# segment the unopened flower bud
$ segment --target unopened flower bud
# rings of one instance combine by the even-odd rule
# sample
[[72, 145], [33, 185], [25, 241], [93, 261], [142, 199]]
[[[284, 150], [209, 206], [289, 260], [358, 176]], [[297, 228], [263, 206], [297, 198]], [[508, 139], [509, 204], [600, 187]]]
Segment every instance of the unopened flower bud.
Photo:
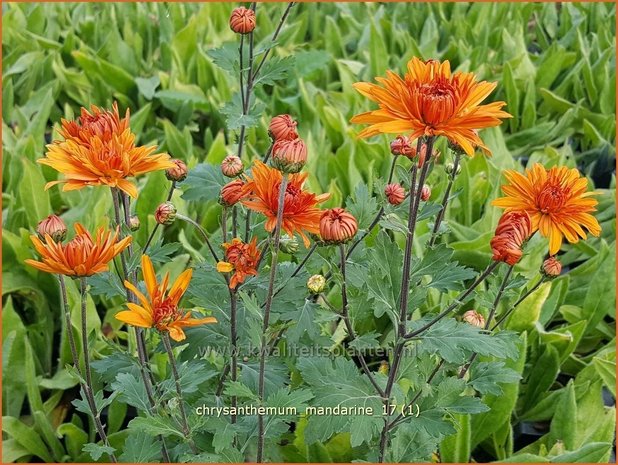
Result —
[[129, 226], [132, 232], [133, 231], [137, 231], [140, 227], [140, 221], [138, 216], [136, 215], [132, 215], [129, 219]]
[[389, 365], [387, 361], [382, 361], [378, 369], [378, 373], [385, 375], [388, 375], [389, 371]]
[[288, 254], [293, 255], [298, 252], [299, 248], [299, 242], [295, 236], [284, 235], [280, 238], [280, 242], [279, 244], [281, 251]]
[[59, 216], [55, 215], [49, 215], [48, 217], [38, 223], [37, 228], [37, 232], [40, 238], [43, 240], [45, 239], [45, 235], [49, 235], [55, 242], [62, 242], [66, 238], [67, 232], [67, 228], [64, 222]]
[[446, 173], [450, 175], [453, 175], [453, 173], [456, 175], [460, 174], [461, 170], [461, 166], [459, 163], [457, 166], [456, 173], [455, 171], [455, 167], [454, 163], [450, 162], [446, 163], [444, 168]]
[[292, 119], [290, 115], [284, 114], [273, 117], [270, 123], [268, 131], [270, 136], [275, 142], [279, 140], [292, 140], [298, 138], [298, 135], [296, 130], [297, 122]]
[[547, 278], [552, 279], [560, 276], [562, 270], [562, 266], [560, 262], [555, 256], [551, 256], [542, 263], [541, 273]]
[[158, 206], [155, 212], [155, 219], [158, 224], [168, 225], [173, 223], [175, 220], [177, 211], [175, 207], [172, 202], [164, 202]]
[[236, 177], [242, 173], [244, 169], [243, 162], [238, 156], [234, 155], [229, 155], [222, 161], [221, 166], [222, 173], [227, 177], [231, 178]]
[[342, 208], [334, 208], [323, 211], [320, 221], [320, 235], [323, 241], [328, 244], [339, 244], [347, 242], [354, 237], [358, 230], [358, 223], [354, 216]]
[[409, 158], [413, 158], [416, 154], [416, 149], [412, 145], [410, 140], [407, 136], [403, 136], [399, 135], [393, 140], [390, 145], [391, 153], [394, 155], [401, 155], [405, 156]]
[[272, 158], [271, 156], [272, 165], [279, 170], [285, 173], [298, 173], [303, 167], [307, 160], [307, 148], [305, 143], [299, 138], [292, 140], [279, 140], [274, 143], [272, 150]]
[[469, 310], [464, 313], [463, 317], [463, 321], [464, 321], [474, 326], [481, 328], [485, 328], [485, 319], [482, 314], [474, 310]]
[[175, 166], [168, 168], [165, 172], [167, 179], [171, 181], [178, 182], [182, 181], [187, 178], [188, 169], [185, 163], [181, 160], [177, 159], [172, 160]]
[[237, 179], [230, 182], [224, 186], [221, 190], [219, 198], [219, 203], [224, 206], [228, 206], [229, 207], [234, 205], [248, 194], [246, 183], [242, 179]]
[[326, 284], [326, 280], [324, 276], [318, 274], [310, 277], [307, 282], [307, 287], [310, 291], [310, 292], [314, 294], [318, 294], [324, 291]]
[[256, 24], [256, 20], [255, 13], [252, 9], [248, 9], [244, 7], [238, 7], [233, 10], [229, 20], [230, 28], [236, 33], [243, 34], [247, 34], [251, 32], [255, 29]]
[[392, 184], [388, 184], [385, 188], [384, 192], [387, 198], [388, 202], [392, 205], [399, 205], [404, 201], [405, 197], [405, 191], [403, 187], [398, 183], [394, 183]]
[[421, 199], [422, 201], [426, 201], [430, 198], [431, 194], [431, 188], [426, 184], [424, 184], [421, 191]]

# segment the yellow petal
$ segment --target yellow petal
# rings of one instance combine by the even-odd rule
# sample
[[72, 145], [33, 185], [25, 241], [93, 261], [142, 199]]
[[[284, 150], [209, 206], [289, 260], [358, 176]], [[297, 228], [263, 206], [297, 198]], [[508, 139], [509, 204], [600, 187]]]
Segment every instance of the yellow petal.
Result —
[[231, 263], [227, 262], [220, 261], [217, 265], [217, 271], [223, 273], [225, 273], [230, 272], [234, 270], [234, 266]]

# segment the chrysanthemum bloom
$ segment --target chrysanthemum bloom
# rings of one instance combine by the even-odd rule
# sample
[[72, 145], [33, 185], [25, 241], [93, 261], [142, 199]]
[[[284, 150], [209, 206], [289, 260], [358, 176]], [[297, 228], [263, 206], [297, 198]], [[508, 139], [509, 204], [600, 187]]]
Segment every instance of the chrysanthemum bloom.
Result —
[[307, 282], [307, 287], [311, 293], [315, 294], [319, 294], [324, 291], [326, 284], [326, 280], [324, 276], [320, 274], [317, 274], [310, 277]]
[[323, 241], [328, 244], [339, 244], [347, 242], [354, 237], [358, 230], [358, 224], [356, 219], [353, 215], [341, 208], [335, 208], [324, 211], [320, 220], [320, 235]]
[[282, 139], [275, 142], [272, 149], [272, 158], [271, 158], [273, 166], [285, 173], [299, 173], [307, 161], [307, 148], [305, 143], [299, 138], [292, 140], [284, 140]]
[[[284, 199], [283, 211], [282, 228], [288, 235], [292, 236], [298, 233], [307, 248], [310, 243], [307, 233], [318, 234], [320, 229], [319, 225], [322, 212], [317, 205], [327, 200], [331, 194], [326, 193], [318, 195], [303, 190], [303, 185], [308, 175], [307, 173], [299, 174], [289, 176]], [[279, 192], [283, 175], [279, 170], [269, 167], [257, 159], [252, 169], [252, 178], [248, 178], [248, 186], [251, 192], [249, 198], [240, 200], [245, 206], [266, 216], [265, 229], [271, 233], [275, 228], [279, 203]]]
[[41, 255], [42, 261], [38, 261], [30, 259], [25, 260], [26, 263], [42, 271], [76, 277], [85, 277], [108, 270], [108, 263], [131, 243], [132, 238], [129, 236], [119, 241], [119, 228], [114, 232], [99, 228], [94, 239], [88, 231], [78, 222], [74, 226], [76, 234], [73, 239], [65, 244], [56, 241], [47, 233], [43, 242], [35, 235], [30, 236], [37, 252]]
[[171, 161], [174, 165], [166, 170], [166, 176], [168, 180], [176, 182], [180, 182], [186, 179], [188, 173], [188, 169], [186, 165], [182, 160], [178, 159], [172, 159]]
[[175, 221], [176, 217], [177, 210], [173, 203], [168, 201], [163, 203], [158, 206], [154, 214], [156, 222], [163, 225], [170, 225]]
[[92, 105], [90, 113], [83, 107], [80, 117], [75, 121], [61, 120], [62, 127], [59, 131], [65, 140], [55, 141], [47, 146], [46, 157], [39, 159], [39, 163], [50, 166], [64, 175], [65, 179], [47, 183], [46, 189], [63, 182], [63, 191], [77, 190], [89, 186], [103, 185], [117, 187], [133, 197], [137, 197], [137, 190], [134, 184], [125, 178], [175, 166], [167, 154], [153, 154], [157, 147], [135, 147], [135, 136], [129, 128], [129, 110], [121, 120], [115, 102], [112, 111], [104, 110]]
[[560, 276], [562, 270], [562, 266], [559, 260], [555, 256], [551, 256], [544, 261], [541, 268], [541, 273], [547, 278], [552, 279]]
[[581, 176], [577, 169], [569, 169], [565, 167], [553, 167], [548, 170], [540, 164], [536, 164], [530, 169], [526, 170], [525, 176], [515, 171], [509, 170], [505, 171], [505, 176], [510, 183], [502, 187], [502, 191], [506, 196], [494, 200], [492, 204], [510, 211], [526, 211], [530, 217], [533, 231], [539, 230], [542, 236], [549, 238], [549, 254], [554, 255], [560, 250], [564, 236], [571, 243], [579, 242], [579, 238], [586, 239], [585, 227], [593, 236], [599, 236], [601, 232], [600, 224], [590, 213], [596, 210], [597, 201], [593, 198], [594, 192], [587, 192], [588, 183], [586, 178]]
[[221, 169], [224, 176], [232, 178], [239, 176], [243, 172], [244, 168], [242, 160], [238, 156], [234, 155], [229, 155], [222, 161], [221, 165]]
[[222, 187], [219, 198], [219, 203], [224, 206], [228, 206], [229, 207], [234, 205], [242, 199], [248, 196], [251, 190], [250, 186], [246, 185], [248, 184], [239, 178], [228, 183]]
[[431, 194], [431, 188], [426, 184], [424, 184], [421, 190], [421, 199], [422, 201], [426, 201], [430, 198]]
[[190, 312], [179, 308], [179, 303], [189, 285], [192, 275], [192, 269], [185, 270], [176, 280], [168, 291], [169, 273], [166, 274], [162, 282], [158, 283], [153, 265], [148, 255], [143, 255], [141, 260], [144, 279], [148, 297], [127, 280], [124, 285], [135, 294], [141, 305], [133, 303], [127, 303], [128, 310], [120, 311], [115, 315], [116, 319], [133, 326], [148, 328], [154, 328], [162, 332], [167, 331], [172, 339], [179, 342], [186, 338], [183, 328], [218, 322], [215, 317], [193, 318]]
[[40, 239], [44, 240], [46, 235], [48, 235], [52, 238], [54, 242], [62, 242], [66, 238], [67, 232], [67, 228], [63, 220], [59, 216], [55, 215], [49, 215], [48, 217], [38, 223], [37, 228], [37, 232]]
[[238, 7], [233, 10], [229, 20], [230, 28], [236, 33], [243, 34], [247, 34], [251, 32], [255, 29], [256, 24], [256, 20], [255, 13], [252, 9], [248, 9], [244, 7]]
[[234, 272], [229, 284], [230, 289], [235, 289], [238, 285], [243, 283], [247, 276], [253, 276], [257, 275], [257, 267], [260, 257], [260, 253], [257, 247], [257, 238], [255, 237], [248, 243], [244, 243], [240, 238], [235, 238], [229, 243], [224, 243], [223, 247], [225, 251], [225, 261], [218, 262], [217, 267], [218, 271], [224, 273]]
[[485, 324], [485, 319], [482, 314], [474, 310], [469, 310], [464, 313], [463, 317], [463, 321], [464, 321], [472, 325], [480, 328], [484, 328]]
[[522, 247], [532, 234], [530, 218], [526, 212], [506, 212], [500, 219], [493, 238], [491, 240], [490, 244], [493, 254], [492, 259], [498, 261], [502, 261], [511, 266], [515, 265], [521, 258], [523, 254]]
[[413, 145], [409, 138], [406, 136], [399, 135], [390, 143], [390, 147], [392, 155], [401, 155], [405, 156], [409, 158], [414, 158], [416, 154], [416, 149]]
[[391, 183], [393, 184], [388, 184], [385, 188], [384, 192], [390, 205], [398, 205], [402, 203], [405, 198], [405, 191], [403, 187], [398, 183]]
[[409, 139], [415, 139], [421, 136], [444, 136], [461, 147], [471, 157], [474, 153], [475, 147], [479, 147], [486, 153], [491, 153], [474, 130], [501, 125], [501, 119], [512, 116], [501, 110], [506, 102], [496, 102], [485, 105], [479, 105], [495, 88], [496, 84], [483, 81], [478, 82], [472, 73], [457, 72], [452, 74], [448, 60], [441, 63], [435, 60], [423, 61], [415, 57], [408, 62], [407, 72], [403, 78], [388, 70], [386, 77], [376, 78], [379, 85], [361, 82], [354, 85], [359, 92], [379, 105], [379, 109], [354, 116], [352, 123], [371, 124], [358, 135], [364, 137], [382, 134], [409, 132]]
[[298, 135], [296, 130], [297, 122], [293, 120], [291, 116], [287, 114], [279, 115], [272, 118], [268, 130], [269, 134], [274, 141], [283, 140], [292, 140], [298, 138]]

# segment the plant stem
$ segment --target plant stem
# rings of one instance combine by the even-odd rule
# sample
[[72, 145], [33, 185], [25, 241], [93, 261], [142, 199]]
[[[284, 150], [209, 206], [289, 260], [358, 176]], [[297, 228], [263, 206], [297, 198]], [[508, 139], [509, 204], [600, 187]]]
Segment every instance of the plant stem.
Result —
[[[91, 411], [95, 426], [105, 446], [110, 447], [108, 439], [100, 419], [100, 414], [98, 411], [95, 400], [91, 374], [87, 322], [87, 306], [86, 281], [86, 277], [80, 277], [81, 314], [81, 325], [82, 347], [84, 362], [84, 371], [83, 376], [85, 381], [82, 387]], [[112, 451], [109, 455], [112, 462], [116, 463], [117, 459]]]
[[[230, 378], [234, 383], [237, 379], [237, 365], [238, 349], [237, 344], [238, 340], [237, 331], [237, 295], [235, 290], [230, 289], [230, 329], [231, 347], [232, 351], [231, 355]], [[235, 410], [237, 403], [237, 397], [232, 395], [231, 404]], [[236, 423], [236, 414], [231, 414], [231, 421], [232, 424]]]
[[232, 208], [232, 236], [233, 238], [238, 237], [237, 232], [238, 228], [237, 219], [237, 207], [235, 204]]
[[[504, 278], [497, 293], [494, 301], [485, 323], [484, 328], [486, 330], [488, 330], [495, 313], [498, 305], [503, 294], [509, 279], [513, 271], [513, 266], [509, 266]], [[463, 378], [468, 371], [471, 365], [476, 358], [478, 354], [476, 351], [471, 356], [469, 360], [459, 373], [458, 378]]]
[[191, 437], [191, 433], [185, 409], [179, 375], [177, 369], [176, 362], [172, 347], [170, 342], [169, 333], [165, 332], [161, 332], [161, 339], [168, 355], [172, 373], [175, 383], [176, 392], [178, 397], [183, 433], [187, 442], [194, 453], [198, 453], [196, 446]]
[[[277, 27], [272, 36], [271, 42], [274, 43], [280, 32], [285, 21], [288, 16], [291, 9], [295, 2], [290, 2], [287, 7], [283, 14]], [[252, 77], [253, 81], [256, 78], [263, 66], [269, 54], [273, 47], [271, 45], [265, 52], [263, 56]]]
[[[418, 167], [415, 161], [410, 173], [410, 193], [406, 243], [404, 257], [401, 287], [399, 305], [400, 303], [397, 333], [397, 343], [394, 351], [392, 364], [385, 389], [384, 402], [388, 407], [393, 386], [397, 377], [402, 353], [405, 345], [406, 324], [408, 309], [408, 301], [410, 289], [410, 276], [412, 253], [415, 232], [422, 191], [422, 187], [430, 165], [435, 137], [430, 137], [426, 144], [426, 155], [417, 184], [416, 178]], [[385, 424], [381, 434], [379, 458], [380, 462], [384, 462], [390, 427], [389, 419], [385, 417]], [[417, 143], [417, 154], [420, 154], [423, 140], [419, 137]]]
[[[148, 248], [152, 241], [159, 226], [159, 223], [156, 223], [151, 233], [148, 238], [146, 243], [143, 248], [142, 254], [146, 254]], [[174, 191], [176, 187], [176, 182], [172, 181], [170, 189], [166, 199], [166, 201], [170, 201], [173, 195]]]
[[495, 330], [499, 325], [503, 323], [514, 310], [529, 296], [533, 293], [546, 281], [545, 277], [541, 277], [541, 279], [531, 288], [522, 295], [512, 306], [505, 314], [501, 316], [495, 324], [491, 327], [491, 331]]
[[274, 296], [278, 295], [285, 287], [291, 279], [297, 276], [317, 248], [317, 243], [314, 243], [309, 250], [301, 262], [297, 266], [292, 274], [285, 283], [274, 292]]
[[227, 242], [227, 217], [228, 207], [224, 206], [222, 210], [221, 226], [223, 242]]
[[219, 262], [219, 259], [217, 255], [208, 238], [206, 231], [196, 222], [190, 218], [185, 216], [181, 214], [176, 214], [176, 218], [186, 222], [194, 226], [200, 233], [204, 239], [206, 244], [208, 247], [215, 261], [215, 264]]
[[432, 320], [420, 328], [405, 335], [405, 339], [410, 339], [420, 334], [442, 319], [459, 306], [465, 298], [469, 296], [474, 290], [479, 285], [486, 279], [497, 266], [500, 262], [493, 261], [477, 278], [470, 287], [458, 295], [450, 306], [439, 314]]
[[441, 224], [444, 218], [449, 201], [450, 193], [454, 184], [461, 157], [461, 153], [456, 151], [453, 166], [453, 172], [449, 176], [447, 186], [444, 193], [442, 201], [442, 207], [436, 218], [430, 239], [427, 245], [430, 247], [434, 245], [438, 235]]
[[[342, 275], [341, 294], [342, 292], [342, 315], [349, 337], [353, 340], [357, 339], [349, 314], [346, 281], [346, 253], [344, 244], [339, 244], [340, 256], [340, 268]], [[381, 397], [385, 397], [385, 393], [375, 380], [373, 372], [371, 372], [361, 351], [360, 350], [357, 356], [363, 370], [371, 383]]]
[[66, 330], [70, 348], [71, 352], [72, 358], [75, 368], [80, 376], [83, 377], [80, 369], [78, 353], [72, 329], [72, 326], [70, 310], [68, 304], [67, 294], [65, 281], [63, 275], [59, 274], [58, 277], [61, 291], [61, 295], [64, 314], [65, 318]]
[[[269, 327], [269, 321], [271, 308], [274, 295], [274, 285], [276, 277], [276, 271], [278, 260], [278, 256], [285, 197], [288, 180], [288, 175], [283, 173], [282, 179], [279, 189], [277, 216], [272, 249], [270, 275], [268, 289], [264, 311], [263, 323], [260, 347], [260, 357], [258, 387], [258, 395], [260, 404], [263, 404], [264, 400], [265, 364], [267, 343], [266, 338]], [[257, 460], [259, 464], [263, 461], [264, 445], [264, 420], [263, 415], [258, 415], [258, 431]]]

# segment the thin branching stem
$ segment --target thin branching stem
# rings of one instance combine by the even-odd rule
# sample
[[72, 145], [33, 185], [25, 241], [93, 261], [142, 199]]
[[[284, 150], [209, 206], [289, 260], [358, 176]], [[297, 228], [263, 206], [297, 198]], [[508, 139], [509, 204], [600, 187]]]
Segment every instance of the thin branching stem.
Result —
[[444, 218], [449, 201], [451, 191], [453, 187], [461, 159], [461, 153], [457, 151], [455, 154], [452, 173], [449, 175], [447, 185], [441, 203], [441, 209], [438, 214], [435, 221], [430, 239], [427, 246], [432, 247], [435, 243], [439, 234], [439, 229]]
[[206, 232], [199, 223], [188, 217], [181, 214], [177, 214], [176, 217], [178, 219], [186, 222], [190, 224], [195, 227], [202, 236], [215, 262], [215, 264], [219, 262], [219, 258], [213, 247], [210, 242], [210, 241]]
[[[271, 252], [271, 265], [268, 289], [264, 311], [262, 331], [260, 347], [260, 356], [258, 386], [258, 395], [260, 403], [263, 404], [264, 398], [265, 366], [267, 351], [267, 343], [266, 339], [269, 326], [270, 313], [274, 294], [274, 286], [276, 277], [276, 273], [283, 215], [285, 196], [288, 180], [288, 175], [284, 173], [279, 187], [279, 191], [277, 215]], [[258, 415], [258, 431], [257, 460], [258, 464], [263, 461], [264, 449], [264, 420], [263, 415]]]
[[500, 316], [496, 323], [491, 327], [491, 331], [493, 331], [503, 323], [512, 313], [524, 300], [538, 289], [546, 280], [543, 276], [532, 288], [531, 288], [522, 295], [511, 307], [505, 314]]
[[[160, 226], [159, 223], [156, 223], [143, 248], [142, 254], [146, 254], [148, 248], [152, 241], [159, 226]], [[166, 198], [166, 201], [170, 201], [173, 195], [174, 191], [176, 187], [176, 182], [172, 181], [170, 189]]]

